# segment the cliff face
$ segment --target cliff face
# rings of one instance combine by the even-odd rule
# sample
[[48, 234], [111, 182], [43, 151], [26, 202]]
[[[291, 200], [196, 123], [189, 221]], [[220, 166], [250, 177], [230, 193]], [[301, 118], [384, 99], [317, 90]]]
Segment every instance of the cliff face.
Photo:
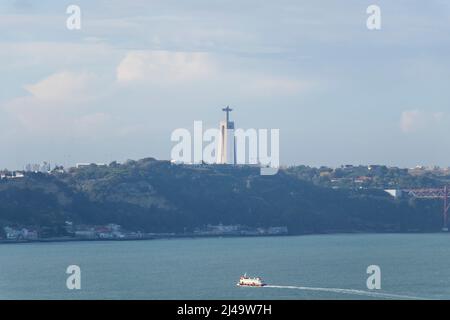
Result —
[[408, 200], [394, 200], [380, 192], [340, 190], [316, 186], [282, 170], [276, 176], [259, 176], [259, 169], [250, 167], [208, 166], [177, 166], [165, 161], [157, 161], [151, 158], [137, 161], [130, 161], [123, 165], [113, 164], [107, 167], [90, 166], [55, 175], [27, 174], [24, 178], [0, 181], [0, 224], [10, 224], [60, 227], [67, 219], [76, 223], [93, 224], [117, 223], [129, 229], [153, 232], [173, 232], [189, 230], [209, 224], [236, 224], [265, 227], [276, 226], [288, 226], [290, 233], [347, 232], [369, 232], [438, 231], [441, 226], [439, 202], [416, 202]]

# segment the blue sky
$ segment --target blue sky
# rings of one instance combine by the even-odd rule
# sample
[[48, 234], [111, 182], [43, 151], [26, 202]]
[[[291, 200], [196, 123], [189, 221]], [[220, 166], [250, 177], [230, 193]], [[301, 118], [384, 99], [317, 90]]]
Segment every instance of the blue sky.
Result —
[[[77, 162], [105, 162], [153, 156], [160, 159], [169, 159], [172, 146], [170, 135], [175, 128], [193, 128], [193, 120], [204, 120], [205, 126], [214, 127], [222, 117], [221, 107], [228, 104], [234, 108], [232, 116], [239, 128], [280, 128], [280, 160], [282, 164], [330, 165], [379, 163], [407, 167], [420, 164], [450, 167], [450, 3], [446, 1], [275, 1], [166, 0], [162, 1], [4, 1], [0, 3], [0, 146], [0, 167], [21, 168], [27, 163], [49, 162], [72, 165]], [[371, 3], [381, 7], [382, 30], [371, 31], [366, 28], [366, 9]], [[82, 30], [68, 30], [66, 8], [72, 4], [80, 5], [82, 16]]]

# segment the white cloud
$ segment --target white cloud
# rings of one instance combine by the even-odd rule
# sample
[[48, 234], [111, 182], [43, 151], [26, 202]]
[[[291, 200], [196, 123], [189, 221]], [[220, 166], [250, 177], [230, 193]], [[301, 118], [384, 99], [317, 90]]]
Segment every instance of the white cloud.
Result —
[[222, 59], [211, 54], [202, 52], [180, 52], [158, 51], [130, 51], [120, 62], [116, 71], [116, 80], [121, 84], [128, 84], [133, 85], [142, 84], [149, 87], [168, 88], [172, 94], [184, 87], [193, 92], [200, 91], [214, 93], [215, 88], [220, 92], [226, 91], [233, 95], [241, 95], [251, 97], [290, 95], [300, 93], [312, 87], [313, 82], [273, 74], [269, 72], [265, 73], [258, 71], [246, 70], [241, 65], [241, 68], [231, 67]]
[[158, 51], [132, 51], [127, 54], [117, 67], [117, 80], [122, 83], [126, 82], [146, 80], [155, 83], [161, 83], [172, 84], [177, 82], [204, 79], [211, 75], [215, 70], [215, 66], [211, 58], [207, 53], [199, 52], [180, 52]]
[[432, 113], [418, 110], [410, 110], [402, 112], [400, 122], [400, 127], [403, 133], [407, 133], [418, 132], [416, 131], [424, 130], [430, 127], [438, 124], [442, 121], [444, 117], [444, 113], [440, 112], [436, 112]]
[[15, 72], [34, 70], [36, 68], [43, 68], [46, 70], [72, 68], [90, 65], [99, 65], [114, 61], [120, 55], [122, 51], [114, 48], [102, 42], [94, 42], [90, 39], [81, 40], [76, 42], [56, 41], [32, 41], [0, 42], [0, 61], [8, 61], [8, 63], [3, 64], [2, 67], [9, 68], [14, 68]]
[[96, 101], [99, 94], [99, 87], [98, 86], [100, 82], [95, 74], [84, 72], [71, 72], [65, 71], [52, 74], [44, 78], [33, 84], [24, 86], [30, 95], [17, 97], [8, 101], [0, 107], [6, 112], [24, 128], [34, 134], [81, 134], [102, 125], [108, 120], [106, 115], [95, 110], [91, 110], [91, 102]]
[[48, 75], [35, 82], [22, 85], [28, 94], [9, 99], [0, 106], [9, 118], [11, 126], [22, 129], [24, 135], [44, 137], [77, 137], [90, 135], [99, 136], [129, 136], [140, 132], [144, 129], [139, 126], [143, 114], [147, 115], [152, 111], [179, 105], [181, 101], [187, 100], [201, 104], [212, 102], [218, 104], [231, 96], [236, 100], [254, 99], [256, 101], [270, 97], [289, 96], [304, 92], [310, 85], [309, 81], [248, 67], [240, 60], [236, 65], [219, 56], [203, 52], [188, 52], [150, 51], [129, 51], [121, 60], [109, 65], [109, 70], [77, 71], [59, 71]]
[[94, 74], [83, 72], [79, 73], [67, 72], [60, 72], [51, 75], [34, 84], [26, 85], [25, 89], [33, 95], [33, 97], [39, 100], [50, 101], [59, 101], [64, 100], [64, 101], [76, 99], [76, 100], [85, 99], [88, 94], [92, 93], [92, 84], [96, 79]]
[[[112, 117], [105, 113], [87, 110], [86, 109], [81, 112], [77, 108], [80, 104], [67, 104], [51, 103], [36, 99], [33, 97], [20, 97], [9, 102], [3, 106], [4, 109], [12, 119], [16, 121], [24, 131], [22, 133], [27, 132], [35, 136], [51, 136], [55, 135], [63, 137], [86, 136], [106, 129], [107, 125], [111, 123]], [[112, 130], [115, 126], [111, 126]]]

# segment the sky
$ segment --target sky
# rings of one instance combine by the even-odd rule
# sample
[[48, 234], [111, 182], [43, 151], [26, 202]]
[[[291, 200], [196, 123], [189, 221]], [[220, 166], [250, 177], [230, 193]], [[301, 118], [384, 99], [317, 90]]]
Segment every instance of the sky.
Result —
[[[282, 165], [338, 166], [342, 164], [385, 164], [390, 166], [411, 167], [418, 165], [450, 167], [450, 2], [445, 0], [415, 1], [318, 0], [314, 1], [200, 0], [123, 1], [115, 0], [60, 1], [1, 0], [0, 8], [0, 168], [21, 169], [28, 163], [48, 162], [67, 166], [80, 162], [107, 162], [150, 157], [168, 160], [174, 143], [169, 138], [176, 128], [193, 129], [193, 121], [203, 121], [205, 127], [216, 127], [224, 116], [221, 108], [229, 104], [234, 110], [231, 114], [237, 128], [280, 129], [280, 161]], [[369, 30], [366, 25], [367, 7], [374, 4], [381, 9], [381, 30]], [[81, 30], [68, 30], [66, 8], [76, 4], [81, 10]]]

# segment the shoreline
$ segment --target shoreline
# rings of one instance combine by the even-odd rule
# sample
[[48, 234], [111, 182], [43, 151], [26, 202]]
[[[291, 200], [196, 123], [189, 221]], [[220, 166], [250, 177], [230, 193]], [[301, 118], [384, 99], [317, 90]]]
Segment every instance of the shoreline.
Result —
[[389, 232], [344, 232], [314, 233], [292, 234], [280, 234], [276, 235], [274, 234], [270, 235], [266, 234], [256, 235], [206, 235], [182, 234], [169, 236], [165, 235], [158, 236], [158, 235], [139, 238], [116, 239], [103, 239], [99, 238], [89, 239], [66, 237], [60, 237], [30, 240], [12, 240], [0, 239], [0, 245], [13, 244], [47, 243], [77, 242], [113, 242], [136, 241], [161, 240], [182, 239], [192, 239], [215, 238], [238, 238], [283, 237], [306, 236], [331, 235], [354, 235], [367, 234], [378, 235], [385, 234], [383, 235], [394, 234], [446, 234], [446, 232], [438, 231], [433, 232], [429, 231], [420, 232], [416, 231], [406, 232]]
[[205, 235], [183, 234], [178, 235], [165, 235], [157, 236], [159, 235], [136, 238], [114, 238], [110, 239], [104, 238], [93, 238], [89, 239], [85, 238], [60, 237], [39, 239], [33, 240], [12, 240], [0, 239], [0, 245], [5, 244], [16, 244], [39, 243], [47, 243], [70, 242], [114, 242], [137, 241], [160, 240], [182, 239], [213, 238], [226, 238], [259, 237], [269, 237], [292, 236], [300, 236], [292, 234], [268, 235]]

